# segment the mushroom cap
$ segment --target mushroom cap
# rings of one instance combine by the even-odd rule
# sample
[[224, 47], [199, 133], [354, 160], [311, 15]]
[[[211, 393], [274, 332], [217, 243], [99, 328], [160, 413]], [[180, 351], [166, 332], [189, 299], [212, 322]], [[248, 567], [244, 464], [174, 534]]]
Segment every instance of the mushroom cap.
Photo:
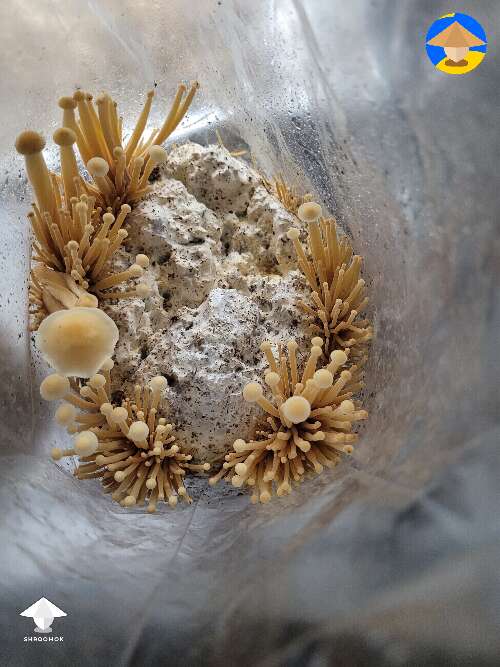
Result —
[[330, 387], [333, 383], [333, 374], [325, 368], [319, 370], [315, 372], [314, 376], [314, 380], [320, 389], [325, 389]]
[[102, 177], [106, 176], [109, 170], [109, 165], [107, 161], [103, 158], [97, 156], [90, 159], [87, 163], [87, 168], [90, 174], [94, 177]]
[[75, 109], [77, 105], [75, 100], [71, 97], [67, 96], [64, 96], [58, 99], [58, 106], [63, 109]]
[[300, 236], [300, 231], [296, 228], [292, 227], [287, 231], [287, 236], [289, 240], [298, 240]]
[[43, 399], [49, 401], [62, 399], [70, 390], [70, 384], [67, 377], [55, 373], [46, 377], [42, 382], [40, 386], [40, 394]]
[[318, 220], [321, 216], [322, 212], [321, 206], [314, 202], [305, 202], [298, 208], [297, 215], [301, 221], [306, 222], [314, 222]]
[[288, 420], [293, 423], [296, 424], [303, 422], [310, 416], [311, 408], [309, 401], [301, 396], [292, 396], [283, 403], [282, 408], [283, 413]]
[[80, 102], [85, 100], [86, 98], [86, 93], [83, 91], [79, 89], [78, 91], [77, 89], [73, 95], [73, 98], [75, 102]]
[[53, 139], [56, 144], [60, 146], [69, 146], [73, 145], [76, 141], [76, 135], [72, 129], [65, 127], [61, 127], [56, 130], [53, 135]]
[[136, 263], [134, 264], [133, 264], [129, 267], [128, 271], [131, 277], [133, 277], [137, 278], [143, 275], [144, 270], [142, 266]]
[[237, 452], [244, 451], [242, 450], [246, 447], [246, 443], [243, 439], [239, 438], [234, 441], [233, 446], [234, 450]]
[[112, 413], [109, 415], [112, 422], [117, 423], [121, 422], [126, 421], [128, 416], [128, 412], [126, 408], [122, 406], [114, 408]]
[[45, 146], [45, 141], [42, 135], [32, 130], [27, 130], [18, 135], [15, 144], [16, 150], [23, 155], [32, 155], [41, 152]]
[[338, 365], [343, 365], [347, 360], [347, 356], [345, 352], [341, 350], [335, 350], [330, 354], [331, 361]]
[[78, 455], [83, 457], [90, 456], [96, 452], [98, 448], [99, 443], [96, 434], [91, 431], [83, 431], [74, 437], [74, 450]]
[[250, 402], [254, 402], [261, 398], [263, 394], [262, 388], [260, 384], [256, 382], [247, 383], [243, 389], [243, 396], [244, 400]]
[[322, 355], [322, 348], [318, 345], [313, 345], [311, 348], [311, 356], [318, 358]]
[[148, 268], [150, 261], [148, 256], [144, 254], [137, 254], [136, 257], [136, 264], [140, 265], [143, 268]]
[[144, 441], [149, 434], [149, 427], [145, 422], [141, 421], [135, 421], [130, 425], [127, 437], [135, 443]]
[[108, 358], [113, 354], [118, 338], [118, 329], [112, 319], [101, 310], [94, 308], [76, 307], [71, 309], [56, 311], [44, 319], [39, 328], [36, 335], [36, 344], [45, 360], [61, 375], [88, 378], [96, 374]]
[[114, 366], [114, 362], [111, 358], [107, 358], [102, 365], [100, 370], [107, 371], [111, 371]]
[[167, 159], [167, 154], [166, 150], [162, 147], [158, 145], [152, 145], [148, 150], [150, 158], [154, 164], [159, 164]]
[[355, 410], [355, 406], [352, 400], [345, 400], [343, 401], [342, 401], [339, 407], [343, 412], [350, 413], [354, 411]]
[[278, 373], [271, 371], [266, 374], [264, 379], [265, 379], [266, 384], [267, 384], [271, 387], [276, 386], [280, 383], [281, 379], [280, 375]]
[[55, 414], [55, 419], [57, 423], [61, 425], [66, 426], [74, 422], [77, 413], [76, 408], [72, 405], [68, 403], [64, 403], [58, 407]]
[[102, 388], [104, 387], [106, 383], [106, 379], [103, 375], [99, 374], [95, 374], [89, 379], [88, 383], [93, 389], [97, 389]]

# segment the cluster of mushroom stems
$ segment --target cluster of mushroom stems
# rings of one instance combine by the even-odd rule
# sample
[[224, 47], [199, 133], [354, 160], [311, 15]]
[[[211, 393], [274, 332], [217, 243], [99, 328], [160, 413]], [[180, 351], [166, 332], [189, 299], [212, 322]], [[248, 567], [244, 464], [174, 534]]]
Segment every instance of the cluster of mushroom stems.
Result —
[[265, 341], [261, 347], [269, 366], [263, 378], [270, 392], [269, 398], [265, 396], [264, 388], [260, 383], [250, 382], [244, 387], [243, 396], [246, 401], [257, 404], [267, 416], [261, 429], [257, 430], [255, 439], [248, 442], [241, 439], [236, 440], [220, 471], [208, 480], [212, 485], [224, 478], [236, 487], [248, 486], [252, 488], [251, 502], [268, 502], [274, 494], [281, 497], [292, 491], [292, 483], [301, 483], [307, 473], [319, 473], [336, 465], [342, 454], [350, 454], [357, 435], [351, 432], [353, 423], [366, 418], [368, 414], [353, 402], [352, 397], [361, 386], [357, 366], [340, 370], [348, 360], [348, 351], [336, 350], [331, 353], [328, 363], [318, 368], [319, 361], [326, 356], [321, 338], [314, 337], [309, 355], [300, 373], [297, 355], [298, 344], [292, 339], [286, 346], [279, 345], [277, 358], [273, 355], [271, 343]]
[[320, 205], [313, 202], [305, 202], [298, 208], [297, 216], [308, 226], [308, 244], [310, 251], [310, 259], [300, 241], [300, 231], [297, 227], [289, 229], [288, 237], [292, 242], [296, 251], [298, 264], [311, 290], [311, 302], [299, 301], [298, 305], [310, 319], [310, 331], [324, 337], [326, 347], [329, 351], [336, 347], [361, 349], [372, 337], [373, 331], [369, 321], [359, 316], [367, 307], [368, 299], [365, 295], [365, 281], [360, 277], [362, 258], [358, 255], [353, 255], [352, 247], [346, 237], [338, 238], [335, 219], [323, 218]]
[[54, 448], [51, 455], [54, 460], [59, 460], [63, 457], [80, 457], [74, 473], [79, 480], [99, 479], [105, 493], [110, 493], [112, 499], [124, 507], [146, 503], [148, 512], [155, 512], [159, 502], [165, 502], [172, 507], [176, 506], [179, 498], [191, 502], [184, 483], [186, 473], [192, 471], [201, 472], [210, 469], [209, 464], [192, 464], [192, 455], [183, 453], [175, 438], [173, 425], [160, 415], [160, 398], [168, 383], [162, 375], [152, 378], [147, 386], [136, 385], [133, 398], [125, 398], [119, 406], [112, 404], [110, 371], [113, 365], [112, 359], [106, 359], [100, 370], [83, 384], [59, 374], [53, 374], [44, 379], [40, 387], [41, 397], [48, 401], [59, 400], [64, 402], [56, 409], [55, 420], [74, 435], [73, 446], [65, 450]]
[[[18, 135], [15, 148], [24, 156], [26, 170], [36, 198], [28, 215], [33, 235], [29, 297], [33, 329], [37, 329], [37, 344], [44, 358], [57, 371], [43, 380], [39, 391], [46, 401], [62, 400], [54, 418], [74, 436], [72, 448], [52, 450], [54, 460], [76, 456], [79, 460], [74, 473], [78, 479], [99, 479], [105, 492], [125, 508], [145, 503], [152, 513], [162, 501], [174, 508], [179, 498], [191, 502], [184, 483], [186, 473], [208, 471], [209, 463], [195, 464], [177, 441], [174, 426], [162, 414], [162, 396], [168, 382], [161, 376], [154, 377], [146, 386], [136, 385], [133, 396], [125, 397], [119, 405], [112, 402], [111, 372], [118, 331], [114, 321], [98, 307], [105, 300], [149, 296], [151, 287], [139, 280], [149, 265], [149, 257], [138, 253], [130, 267], [116, 271], [112, 261], [127, 237], [126, 221], [133, 205], [150, 191], [149, 181], [154, 169], [167, 158], [163, 144], [184, 118], [198, 87], [196, 82], [188, 88], [181, 83], [162, 125], [145, 135], [155, 91], [150, 91], [127, 142], [123, 137], [123, 121], [112, 98], [106, 93], [95, 98], [81, 90], [58, 101], [63, 113], [62, 125], [52, 137], [59, 150], [61, 174], [50, 172], [43, 155], [45, 140], [37, 133], [29, 130]], [[220, 470], [208, 480], [212, 485], [224, 479], [236, 487], [250, 487], [252, 502], [268, 502], [273, 495], [285, 496], [310, 473], [318, 474], [352, 452], [353, 425], [368, 416], [354, 397], [363, 385], [364, 346], [372, 338], [372, 326], [361, 315], [368, 303], [361, 274], [361, 257], [354, 255], [347, 237], [338, 237], [335, 220], [322, 217], [321, 207], [277, 178], [263, 183], [307, 228], [308, 250], [302, 246], [300, 228], [291, 228], [287, 234], [296, 251], [298, 265], [311, 291], [311, 299], [298, 304], [308, 317], [313, 344], [302, 363], [295, 340], [277, 346], [277, 357], [268, 341], [261, 345], [268, 366], [262, 383], [250, 382], [243, 388], [243, 400], [258, 405], [264, 414], [251, 440], [236, 439]], [[79, 166], [79, 159], [88, 172], [84, 177]]]
[[[188, 89], [183, 84], [179, 86], [170, 110], [161, 128], [153, 130], [147, 139], [143, 137], [155, 92], [151, 90], [129, 139], [124, 145], [122, 119], [118, 116], [116, 103], [106, 94], [100, 95], [94, 104], [91, 94], [79, 90], [71, 97], [60, 98], [59, 105], [63, 111], [62, 125], [52, 136], [59, 149], [61, 175], [50, 172], [43, 156], [45, 141], [39, 133], [29, 130], [21, 133], [16, 139], [16, 149], [24, 156], [26, 171], [36, 199], [28, 216], [34, 236], [29, 294], [32, 329], [36, 330], [46, 316], [58, 310], [78, 306], [97, 307], [101, 299], [146, 298], [151, 290], [146, 283], [135, 284], [127, 290], [115, 289], [118, 285], [138, 279], [150, 261], [144, 254], [138, 255], [135, 264], [123, 271], [113, 271], [112, 259], [129, 234], [123, 226], [131, 206], [150, 191], [149, 179], [154, 169], [166, 159], [166, 151], [161, 145], [176, 128], [186, 113], [198, 87], [197, 82]], [[80, 172], [75, 146], [92, 180], [86, 180]]]

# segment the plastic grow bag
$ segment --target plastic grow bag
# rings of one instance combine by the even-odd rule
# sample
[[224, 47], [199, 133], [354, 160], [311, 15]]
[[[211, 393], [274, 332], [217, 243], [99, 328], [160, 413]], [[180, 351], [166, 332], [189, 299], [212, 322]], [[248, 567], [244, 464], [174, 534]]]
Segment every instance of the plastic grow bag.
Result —
[[[461, 78], [437, 73], [425, 56], [425, 34], [430, 23], [450, 9], [446, 3], [314, 0], [199, 1], [80, 0], [5, 0], [0, 7], [2, 41], [1, 208], [1, 425], [2, 565], [0, 615], [3, 630], [0, 651], [3, 664], [98, 665], [144, 664], [215, 665], [498, 664], [500, 600], [498, 393], [498, 182], [496, 164], [500, 148], [497, 120], [500, 95], [496, 37], [500, 32], [500, 12], [496, 2], [475, 2], [470, 10], [491, 36], [487, 57], [479, 69]], [[92, 484], [81, 484], [47, 458], [50, 448], [65, 438], [38, 397], [38, 383], [46, 371], [34, 356], [25, 327], [29, 238], [25, 216], [31, 197], [12, 141], [28, 125], [50, 135], [60, 121], [55, 99], [79, 86], [95, 91], [108, 89], [128, 117], [138, 111], [144, 91], [158, 82], [158, 100], [170, 98], [178, 80], [198, 78], [203, 85], [188, 119], [174, 138], [213, 142], [218, 128], [228, 145], [247, 146], [264, 172], [278, 172], [316, 192], [352, 237], [357, 252], [364, 255], [376, 333], [367, 374], [366, 403], [371, 415], [353, 459], [303, 486], [289, 497], [264, 507], [250, 506], [248, 497], [198, 484], [193, 505], [150, 515], [113, 506]], [[53, 625], [61, 643], [24, 642], [33, 627], [19, 613], [43, 595], [68, 614]]]

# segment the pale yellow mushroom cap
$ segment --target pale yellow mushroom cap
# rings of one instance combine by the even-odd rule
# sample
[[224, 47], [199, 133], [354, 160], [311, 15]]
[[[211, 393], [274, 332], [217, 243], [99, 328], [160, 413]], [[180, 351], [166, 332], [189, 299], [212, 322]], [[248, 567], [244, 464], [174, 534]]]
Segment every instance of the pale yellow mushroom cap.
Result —
[[149, 265], [150, 261], [148, 256], [144, 254], [140, 254], [136, 255], [136, 264], [142, 267], [143, 268], [147, 268]]
[[167, 387], [168, 383], [166, 378], [162, 376], [157, 376], [153, 378], [149, 381], [149, 385], [152, 390], [157, 392], [161, 392], [162, 391]]
[[322, 349], [321, 347], [317, 345], [313, 345], [311, 349], [311, 356], [319, 358], [322, 354]]
[[114, 366], [114, 362], [111, 358], [107, 358], [104, 362], [101, 367], [101, 370], [106, 371], [110, 371], [112, 370]]
[[341, 350], [336, 350], [331, 353], [330, 357], [331, 361], [340, 366], [346, 363], [347, 359], [347, 356], [345, 352]]
[[113, 320], [100, 309], [92, 308], [76, 307], [71, 309], [56, 311], [44, 319], [40, 326], [36, 335], [36, 344], [45, 360], [59, 373], [66, 376], [74, 376], [84, 378], [88, 378], [95, 374], [106, 360], [113, 354], [118, 338], [118, 330]]
[[86, 99], [86, 93], [83, 91], [79, 89], [78, 90], [77, 89], [73, 95], [73, 97], [74, 101], [79, 102], [80, 102]]
[[126, 421], [126, 420], [128, 416], [128, 412], [126, 408], [124, 407], [116, 407], [110, 415], [110, 418], [112, 422], [118, 423]]
[[73, 145], [76, 141], [76, 135], [72, 129], [64, 127], [61, 127], [56, 130], [53, 135], [53, 139], [56, 144], [60, 146], [69, 146]]
[[239, 452], [243, 450], [246, 446], [246, 442], [242, 439], [236, 439], [233, 444], [233, 447], [236, 452]]
[[105, 212], [103, 216], [103, 221], [107, 226], [108, 224], [110, 225], [114, 222], [115, 218], [113, 214], [110, 212]]
[[100, 407], [100, 412], [104, 415], [110, 416], [113, 411], [113, 407], [111, 403], [107, 402], [106, 403], [102, 403]]
[[313, 346], [317, 346], [322, 347], [324, 342], [322, 338], [320, 337], [315, 337], [313, 338], [312, 338], [311, 342]]
[[348, 413], [353, 412], [355, 408], [354, 403], [350, 400], [346, 400], [342, 401], [339, 407], [340, 407], [342, 411]]
[[43, 380], [40, 386], [40, 394], [43, 399], [49, 401], [62, 399], [70, 390], [70, 383], [67, 377], [55, 373], [50, 375]]
[[145, 422], [139, 421], [135, 421], [130, 425], [127, 437], [134, 442], [142, 442], [146, 439], [149, 434], [149, 428]]
[[292, 423], [297, 424], [305, 421], [310, 416], [311, 410], [311, 405], [303, 396], [292, 396], [285, 401], [282, 406], [282, 410], [285, 417]]
[[99, 374], [95, 374], [89, 379], [88, 383], [93, 389], [97, 389], [102, 388], [104, 387], [106, 383], [106, 379], [103, 375]]
[[314, 222], [318, 220], [321, 216], [322, 212], [321, 206], [314, 202], [304, 202], [298, 209], [297, 214], [300, 220], [304, 222]]
[[42, 135], [32, 130], [27, 130], [18, 135], [15, 144], [16, 150], [23, 155], [30, 155], [40, 153], [45, 146], [45, 141]]
[[90, 174], [94, 177], [102, 177], [106, 176], [109, 170], [109, 166], [106, 160], [100, 157], [94, 157], [89, 160], [87, 164], [87, 168]]
[[71, 97], [65, 96], [62, 97], [58, 99], [58, 106], [63, 109], [75, 109], [77, 105], [76, 101]]
[[271, 387], [276, 386], [280, 383], [281, 379], [279, 374], [275, 372], [268, 372], [265, 376], [265, 382]]
[[298, 240], [300, 235], [300, 232], [297, 228], [293, 228], [293, 227], [288, 230], [287, 235], [288, 239], [293, 241], [294, 240]]
[[133, 264], [129, 267], [128, 271], [131, 277], [134, 277], [136, 278], [141, 277], [144, 271], [143, 267], [136, 263], [137, 264]]
[[236, 474], [242, 476], [246, 474], [248, 469], [246, 464], [242, 462], [241, 462], [237, 464], [236, 463], [235, 470]]
[[256, 382], [247, 383], [243, 389], [243, 396], [244, 400], [250, 402], [254, 402], [261, 398], [263, 394], [262, 388], [260, 384]]
[[148, 150], [150, 158], [154, 164], [159, 164], [165, 161], [167, 157], [167, 153], [165, 149], [158, 145], [153, 145]]
[[64, 403], [57, 408], [55, 415], [55, 419], [57, 423], [63, 426], [67, 426], [73, 423], [75, 419], [77, 413], [76, 409], [72, 404]]
[[333, 376], [331, 372], [326, 369], [321, 369], [316, 371], [313, 377], [315, 382], [320, 389], [325, 389], [330, 387], [333, 383]]
[[97, 451], [98, 447], [98, 439], [95, 433], [91, 431], [81, 431], [74, 439], [74, 449], [76, 453], [80, 456], [84, 457], [89, 456], [93, 454]]

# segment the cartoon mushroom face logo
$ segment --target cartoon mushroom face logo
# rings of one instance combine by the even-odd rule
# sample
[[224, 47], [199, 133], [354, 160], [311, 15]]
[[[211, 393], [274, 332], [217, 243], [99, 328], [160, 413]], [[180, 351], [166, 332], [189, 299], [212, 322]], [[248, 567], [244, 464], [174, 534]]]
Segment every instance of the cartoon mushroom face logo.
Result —
[[486, 35], [481, 25], [471, 17], [464, 14], [454, 13], [442, 17], [435, 22], [428, 31], [426, 43], [427, 52], [436, 69], [451, 74], [463, 74], [476, 68], [483, 60], [487, 47]]

